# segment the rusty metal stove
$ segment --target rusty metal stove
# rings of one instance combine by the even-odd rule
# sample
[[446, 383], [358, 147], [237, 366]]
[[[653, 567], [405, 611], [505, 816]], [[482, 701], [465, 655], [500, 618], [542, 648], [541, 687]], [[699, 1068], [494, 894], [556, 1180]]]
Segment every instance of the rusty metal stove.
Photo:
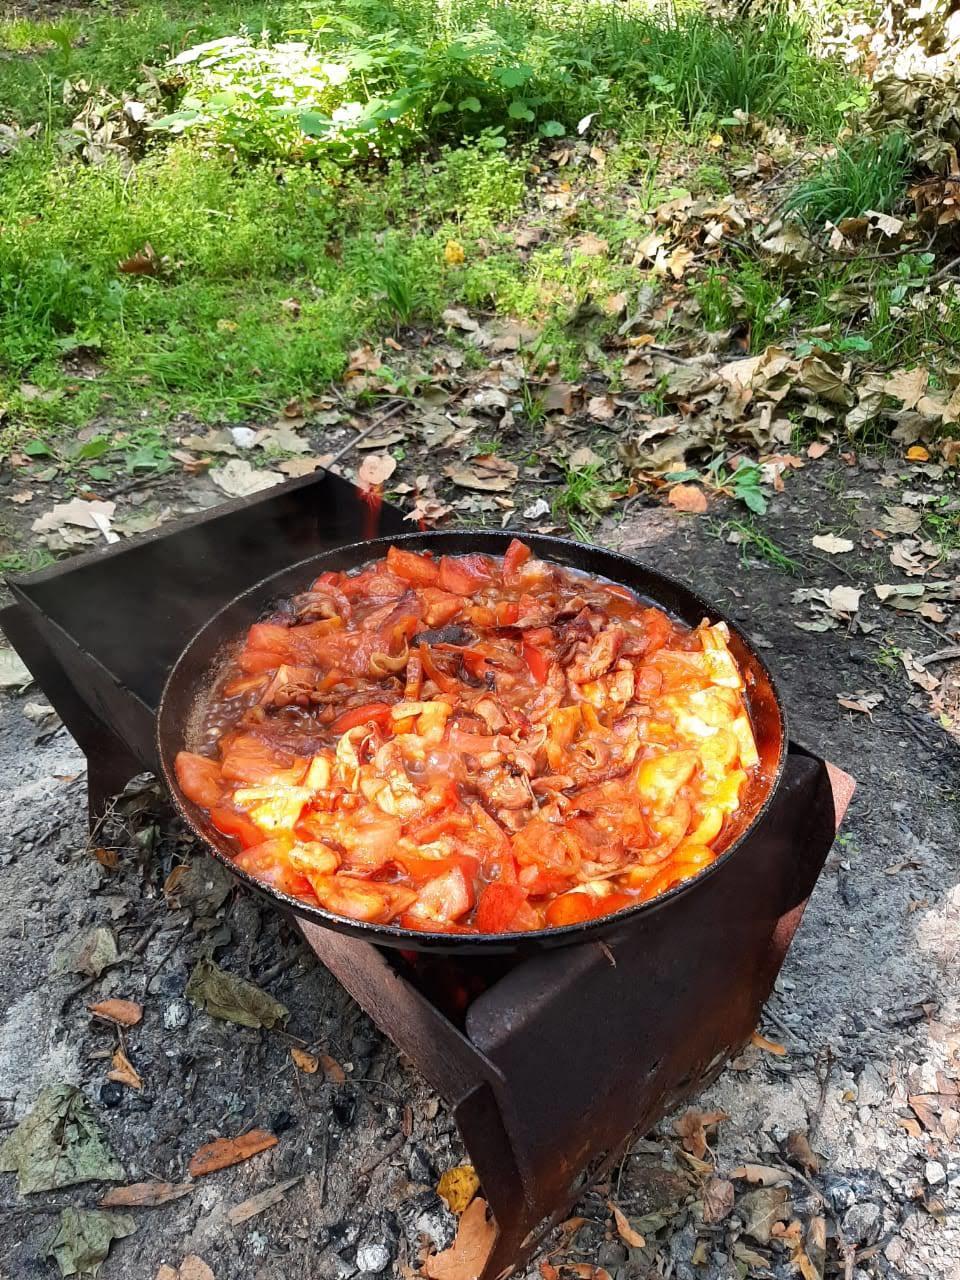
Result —
[[[312, 950], [450, 1105], [498, 1226], [498, 1237], [483, 1276], [489, 1280], [521, 1264], [550, 1226], [563, 1219], [583, 1190], [616, 1160], [633, 1132], [642, 1132], [711, 1081], [754, 1031], [853, 791], [851, 778], [792, 742], [785, 774], [769, 813], [726, 868], [665, 910], [636, 921], [605, 939], [522, 958], [494, 957], [485, 961], [393, 953], [301, 921], [299, 925]], [[155, 769], [154, 717], [167, 672], [190, 637], [224, 602], [269, 573], [319, 551], [364, 538], [371, 515], [350, 484], [330, 473], [318, 473], [171, 525], [164, 530], [9, 581], [16, 602], [0, 613], [0, 625], [87, 756], [90, 819], [138, 772]], [[381, 535], [403, 531], [400, 513], [384, 505], [379, 522]]]

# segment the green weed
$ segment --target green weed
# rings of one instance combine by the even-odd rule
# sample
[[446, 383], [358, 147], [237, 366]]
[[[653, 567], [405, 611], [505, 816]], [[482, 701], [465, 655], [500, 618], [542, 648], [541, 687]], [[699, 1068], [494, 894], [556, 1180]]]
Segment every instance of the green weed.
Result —
[[790, 193], [785, 203], [787, 212], [796, 212], [808, 225], [821, 225], [828, 221], [835, 224], [847, 217], [858, 216], [869, 210], [889, 213], [903, 194], [906, 175], [910, 164], [909, 142], [901, 133], [892, 133], [881, 139], [868, 135], [855, 135], [842, 144]]
[[[713, 532], [725, 541], [736, 541], [739, 548], [741, 562], [746, 569], [750, 565], [751, 555], [769, 563], [779, 570], [792, 576], [798, 576], [801, 571], [800, 564], [785, 551], [766, 533], [761, 530], [751, 521], [729, 520], [717, 525]], [[735, 539], [731, 538], [731, 534], [735, 535]]]
[[579, 468], [563, 467], [564, 483], [553, 500], [552, 509], [554, 517], [565, 522], [577, 538], [583, 541], [589, 541], [589, 526], [596, 522], [611, 505], [610, 490], [601, 478], [601, 464], [593, 463]]

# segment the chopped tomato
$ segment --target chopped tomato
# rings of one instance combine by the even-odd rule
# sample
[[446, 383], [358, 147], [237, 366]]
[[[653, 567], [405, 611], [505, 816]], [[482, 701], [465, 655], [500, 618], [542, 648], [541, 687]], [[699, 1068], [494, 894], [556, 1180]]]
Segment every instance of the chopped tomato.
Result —
[[420, 886], [434, 880], [452, 870], [459, 870], [472, 880], [476, 876], [479, 864], [475, 857], [459, 853], [436, 857], [419, 856], [397, 847], [393, 852], [391, 860], [401, 868], [414, 885]]
[[214, 825], [221, 833], [236, 838], [245, 848], [255, 846], [262, 843], [264, 839], [264, 832], [245, 814], [224, 805], [210, 809], [210, 818]]
[[492, 882], [484, 888], [477, 905], [475, 924], [481, 933], [499, 933], [508, 931], [513, 927], [519, 908], [526, 902], [527, 894], [519, 885]]
[[439, 567], [432, 557], [406, 551], [391, 547], [388, 551], [386, 559], [388, 568], [395, 576], [418, 586], [436, 586], [439, 576]]
[[418, 893], [415, 904], [409, 909], [411, 914], [419, 918], [442, 922], [456, 921], [472, 907], [474, 902], [474, 889], [463, 868], [458, 866], [423, 884]]
[[556, 927], [566, 926], [583, 922], [594, 918], [596, 899], [587, 893], [574, 891], [555, 898], [546, 909], [545, 918], [547, 924]]
[[528, 561], [532, 554], [530, 548], [517, 539], [513, 539], [506, 550], [503, 560], [503, 577], [505, 585], [510, 586], [516, 583], [519, 568]]
[[421, 645], [419, 652], [424, 672], [443, 693], [459, 694], [459, 684], [455, 677], [446, 673], [435, 661], [428, 645]]
[[511, 626], [516, 623], [519, 617], [519, 602], [515, 601], [501, 601], [496, 604], [495, 613], [496, 621], [498, 626], [503, 627]]
[[443, 590], [462, 596], [472, 596], [475, 592], [491, 584], [492, 572], [488, 559], [481, 555], [468, 555], [459, 557], [442, 556], [440, 562], [439, 585]]
[[305, 875], [291, 864], [288, 856], [293, 843], [289, 837], [281, 836], [263, 841], [240, 852], [234, 860], [244, 870], [269, 884], [280, 892], [296, 897], [312, 900], [313, 896], [311, 885]]
[[428, 628], [436, 628], [446, 625], [460, 614], [464, 603], [460, 597], [437, 588], [421, 588], [418, 593], [423, 609], [423, 620]]
[[224, 784], [219, 763], [211, 758], [182, 750], [176, 757], [174, 767], [179, 785], [188, 799], [201, 807], [209, 809], [219, 803], [224, 790]]
[[332, 732], [340, 734], [358, 726], [373, 723], [383, 726], [390, 720], [391, 705], [383, 702], [372, 702], [348, 709], [335, 719], [330, 726]]
[[228, 741], [221, 764], [222, 776], [232, 782], [251, 784], [270, 783], [284, 785], [298, 785], [305, 775], [309, 762], [281, 749], [272, 747], [256, 735], [236, 735]]
[[545, 685], [550, 669], [550, 663], [543, 651], [534, 645], [524, 641], [522, 651], [524, 660], [537, 683]]

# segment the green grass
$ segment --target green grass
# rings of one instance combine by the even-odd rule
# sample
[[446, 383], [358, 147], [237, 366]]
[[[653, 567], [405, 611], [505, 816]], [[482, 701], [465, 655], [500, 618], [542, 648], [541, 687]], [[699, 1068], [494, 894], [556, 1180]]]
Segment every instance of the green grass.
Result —
[[844, 218], [860, 216], [867, 211], [890, 212], [904, 195], [905, 182], [910, 163], [909, 141], [900, 133], [892, 133], [881, 139], [868, 135], [858, 135], [837, 146], [834, 153], [823, 160], [811, 174], [795, 187], [788, 197], [785, 207], [788, 212], [795, 212], [810, 225], [821, 225], [828, 221], [837, 224]]
[[601, 477], [601, 465], [596, 462], [578, 468], [563, 467], [564, 481], [552, 503], [552, 511], [555, 518], [564, 521], [579, 540], [589, 542], [589, 529], [611, 505], [610, 490]]
[[[571, 133], [583, 115], [625, 136], [653, 200], [664, 133], [682, 129], [694, 140], [743, 109], [821, 137], [834, 133], [851, 83], [839, 66], [813, 57], [803, 26], [775, 12], [723, 23], [690, 8], [652, 10], [637, 0], [572, 7], [557, 0], [466, 1], [454, 7], [440, 0], [347, 0], [328, 21], [301, 4], [211, 0], [199, 5], [148, 3], [117, 13], [98, 7], [51, 21], [0, 21], [0, 117], [41, 131], [0, 162], [0, 395], [8, 411], [0, 435], [0, 450], [39, 435], [64, 449], [76, 428], [98, 413], [147, 412], [147, 426], [185, 410], [207, 420], [252, 418], [339, 378], [352, 345], [412, 326], [436, 324], [443, 308], [455, 303], [533, 321], [542, 331], [531, 357], [541, 368], [553, 360], [570, 381], [581, 373], [584, 345], [601, 339], [614, 322], [581, 319], [594, 300], [636, 285], [636, 273], [620, 250], [638, 231], [642, 209], [625, 213], [613, 198], [586, 206], [571, 234], [588, 230], [609, 240], [610, 253], [600, 258], [571, 254], [563, 243], [546, 241], [521, 260], [508, 230], [524, 199], [528, 165], [546, 122]], [[191, 88], [191, 69], [163, 70], [169, 59], [199, 43], [246, 30], [256, 42], [265, 28], [277, 39], [298, 31], [310, 54], [357, 60], [381, 54], [364, 93], [405, 93], [412, 66], [428, 85], [406, 117], [377, 125], [377, 145], [354, 157], [307, 146], [246, 100], [236, 112], [177, 138], [151, 134], [128, 170], [111, 158], [95, 166], [64, 154], [61, 133], [90, 95], [146, 95], [144, 66], [163, 84], [161, 110], [176, 111]], [[730, 307], [748, 318], [756, 346], [778, 332], [778, 287], [741, 264], [732, 275]], [[122, 274], [117, 266], [149, 242], [165, 266], [157, 277]], [[101, 372], [94, 380], [71, 381], [64, 362], [80, 349], [98, 361]], [[445, 263], [444, 245], [453, 238], [466, 248], [463, 265]], [[701, 183], [722, 190], [724, 175], [705, 165]], [[20, 395], [21, 382], [52, 391], [50, 399]], [[88, 86], [64, 103], [64, 83]]]
[[729, 542], [731, 533], [735, 535], [740, 551], [740, 559], [744, 568], [749, 568], [752, 558], [763, 560], [770, 564], [780, 571], [791, 576], [799, 576], [801, 569], [800, 564], [785, 551], [766, 533], [758, 528], [752, 521], [729, 520], [717, 525], [712, 531], [721, 539]]

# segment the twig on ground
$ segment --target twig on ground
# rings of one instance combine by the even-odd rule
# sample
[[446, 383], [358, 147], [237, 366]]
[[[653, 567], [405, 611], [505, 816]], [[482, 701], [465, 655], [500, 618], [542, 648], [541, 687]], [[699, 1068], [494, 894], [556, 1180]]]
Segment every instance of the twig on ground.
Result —
[[929, 664], [960, 658], [960, 645], [955, 645], [946, 647], [916, 660], [920, 666], [925, 666]]
[[817, 1104], [808, 1121], [808, 1139], [810, 1143], [814, 1141], [820, 1125], [825, 1105], [834, 1058], [832, 1050], [828, 1044], [818, 1055], [816, 1070], [820, 1086], [820, 1090]]
[[144, 991], [149, 993], [151, 985], [163, 968], [189, 929], [191, 922], [188, 921], [177, 931], [173, 941], [161, 957], [150, 974], [146, 981]]
[[368, 436], [376, 429], [397, 415], [410, 401], [405, 399], [396, 401], [391, 407], [376, 418], [367, 426], [346, 443], [332, 458], [326, 465], [326, 469], [330, 470], [363, 439]]
[[304, 953], [302, 948], [296, 946], [290, 954], [281, 959], [257, 976], [258, 985], [265, 986], [298, 962]]

